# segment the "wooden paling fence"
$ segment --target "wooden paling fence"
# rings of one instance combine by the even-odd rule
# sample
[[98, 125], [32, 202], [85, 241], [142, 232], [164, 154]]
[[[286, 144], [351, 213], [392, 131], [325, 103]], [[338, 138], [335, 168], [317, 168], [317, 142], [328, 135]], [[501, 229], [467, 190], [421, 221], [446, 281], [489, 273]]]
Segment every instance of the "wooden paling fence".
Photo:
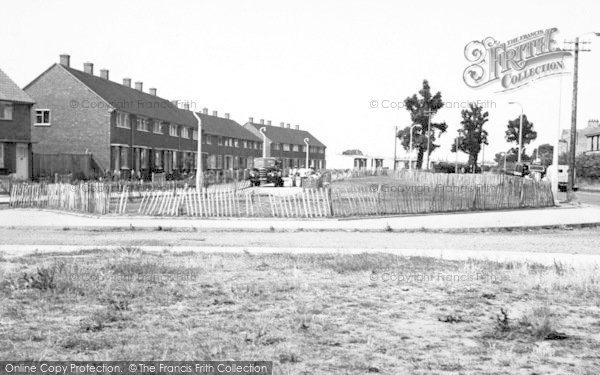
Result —
[[[10, 207], [32, 207], [62, 209], [97, 214], [209, 217], [271, 217], [294, 218], [337, 217], [372, 215], [411, 214], [479, 210], [545, 207], [554, 205], [550, 184], [544, 181], [536, 181], [508, 176], [486, 176], [483, 184], [461, 184], [463, 177], [452, 177], [456, 185], [446, 185], [447, 175], [441, 177], [416, 175], [412, 181], [409, 176], [405, 185], [359, 184], [322, 187], [250, 189], [248, 181], [212, 186], [199, 191], [187, 186], [161, 190], [155, 188], [140, 190], [125, 184], [118, 190], [109, 184], [93, 183], [75, 185], [67, 184], [12, 184], [10, 198]], [[394, 181], [405, 182], [399, 179]]]
[[10, 196], [10, 207], [32, 207], [58, 209], [98, 214], [105, 214], [109, 212], [110, 200], [110, 193], [105, 184], [99, 183], [83, 183], [78, 185], [66, 184], [14, 184], [11, 189]]
[[225, 217], [283, 217], [294, 218], [327, 217], [332, 215], [331, 198], [331, 190], [322, 188], [312, 189], [303, 189], [293, 194], [258, 194], [250, 190], [220, 190], [199, 192], [191, 188], [170, 191], [150, 191], [141, 194], [140, 200], [131, 200], [126, 191], [121, 194], [114, 213], [159, 216]]
[[502, 184], [492, 185], [439, 185], [435, 186], [403, 185], [392, 186], [388, 185], [368, 185], [334, 188], [332, 194], [333, 216], [379, 215], [392, 214], [412, 214], [477, 210], [489, 210], [521, 208], [549, 207], [554, 205], [550, 183], [519, 179], [512, 179]]

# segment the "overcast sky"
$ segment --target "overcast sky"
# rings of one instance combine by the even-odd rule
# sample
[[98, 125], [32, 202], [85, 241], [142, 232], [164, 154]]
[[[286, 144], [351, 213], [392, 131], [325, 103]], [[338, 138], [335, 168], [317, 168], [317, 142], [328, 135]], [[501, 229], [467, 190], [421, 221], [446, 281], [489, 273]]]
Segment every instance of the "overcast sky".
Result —
[[[493, 153], [508, 149], [504, 136], [507, 121], [518, 116], [519, 108], [506, 102], [518, 99], [538, 132], [540, 143], [555, 142], [559, 120], [562, 128], [569, 127], [572, 84], [572, 74], [559, 78], [548, 78], [511, 93], [496, 93], [498, 86], [475, 90], [466, 86], [461, 76], [468, 63], [463, 54], [466, 43], [490, 36], [505, 41], [536, 30], [557, 27], [560, 41], [591, 31], [600, 31], [600, 6], [598, 1], [507, 1], [490, 3], [479, 1], [430, 1], [426, 2], [325, 0], [311, 1], [106, 1], [90, 3], [79, 1], [15, 1], [3, 3], [0, 27], [3, 49], [0, 67], [22, 87], [58, 60], [59, 53], [69, 53], [72, 67], [81, 69], [84, 62], [93, 62], [95, 71], [108, 68], [111, 79], [121, 83], [123, 76], [144, 82], [144, 89], [157, 86], [159, 97], [193, 101], [198, 106], [229, 113], [243, 125], [248, 117], [297, 124], [311, 132], [328, 146], [328, 153], [337, 153], [352, 147], [380, 155], [392, 156], [394, 126], [410, 125], [409, 113], [403, 109], [371, 108], [371, 100], [400, 102], [420, 89], [422, 80], [426, 78], [446, 102], [490, 101], [490, 120], [486, 126], [490, 134], [490, 145], [486, 150], [486, 160], [492, 160]], [[600, 118], [600, 72], [600, 38], [587, 37], [592, 52], [581, 53], [578, 126], [585, 127], [589, 118]], [[443, 108], [433, 120], [448, 122], [449, 130], [441, 139], [442, 146], [432, 157], [455, 159], [449, 148], [460, 122], [460, 108]], [[568, 59], [568, 68], [572, 71], [573, 59]]]

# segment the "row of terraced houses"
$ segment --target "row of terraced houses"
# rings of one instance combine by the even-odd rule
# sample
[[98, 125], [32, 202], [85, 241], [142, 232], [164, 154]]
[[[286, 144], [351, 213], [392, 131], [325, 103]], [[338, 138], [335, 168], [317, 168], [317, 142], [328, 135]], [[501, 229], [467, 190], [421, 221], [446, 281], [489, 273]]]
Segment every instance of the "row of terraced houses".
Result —
[[[326, 167], [325, 158], [326, 146], [309, 132], [282, 122], [277, 127], [262, 119], [257, 122], [251, 117], [243, 126], [232, 119], [228, 113], [221, 115], [205, 108], [194, 115], [187, 104], [160, 98], [155, 87], [144, 92], [143, 84], [124, 77], [121, 83], [110, 80], [108, 69], [102, 69], [96, 76], [93, 63], [83, 63], [83, 71], [71, 67], [69, 55], [60, 55], [59, 63], [54, 64], [21, 90], [3, 72], [0, 79], [12, 84], [4, 99], [0, 91], [0, 174], [11, 174], [20, 178], [55, 173], [66, 166], [52, 166], [45, 161], [62, 156], [77, 155], [89, 155], [88, 173], [108, 174], [122, 178], [147, 178], [156, 171], [171, 174], [193, 172], [196, 167], [199, 117], [200, 121], [203, 170], [235, 170], [252, 168], [254, 158], [262, 156], [264, 146], [267, 156], [281, 158], [284, 168], [305, 168], [306, 146], [304, 140], [308, 138], [309, 168], [322, 169]], [[3, 133], [2, 109], [10, 105], [14, 115], [19, 117], [21, 131], [12, 135]], [[19, 155], [30, 158], [25, 162], [17, 163], [16, 151], [12, 153], [6, 150], [21, 150]], [[261, 127], [266, 135], [263, 139]]]

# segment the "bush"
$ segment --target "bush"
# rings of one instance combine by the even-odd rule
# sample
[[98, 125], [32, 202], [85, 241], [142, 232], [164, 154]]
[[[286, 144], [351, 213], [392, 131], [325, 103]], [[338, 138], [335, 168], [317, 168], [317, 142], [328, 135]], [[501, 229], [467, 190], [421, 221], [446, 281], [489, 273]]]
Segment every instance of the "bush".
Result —
[[600, 178], [600, 154], [579, 155], [576, 159], [576, 172], [578, 177], [581, 177], [597, 179]]

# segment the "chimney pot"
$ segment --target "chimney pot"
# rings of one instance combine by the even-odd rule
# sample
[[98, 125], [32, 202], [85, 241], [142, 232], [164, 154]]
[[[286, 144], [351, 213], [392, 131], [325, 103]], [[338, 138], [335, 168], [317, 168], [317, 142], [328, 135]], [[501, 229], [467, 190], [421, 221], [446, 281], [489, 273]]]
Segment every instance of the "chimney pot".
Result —
[[150, 94], [154, 96], [157, 96], [157, 89], [155, 88], [150, 88], [149, 91]]
[[289, 129], [290, 129], [290, 123], [287, 123], [286, 128]]
[[212, 116], [216, 116], [214, 117], [218, 116], [218, 112], [215, 110], [212, 111]]
[[143, 82], [139, 81], [137, 82], [135, 82], [135, 89], [139, 91], [143, 91]]
[[85, 62], [87, 63], [84, 63], [84, 72], [88, 74], [93, 75], [93, 63], [89, 62]]
[[179, 108], [179, 104], [178, 106], [179, 101], [177, 100], [172, 100], [171, 103], [174, 107]]
[[61, 54], [60, 57], [60, 65], [62, 65], [66, 67], [70, 67], [70, 55], [66, 54]]
[[208, 107], [207, 109], [206, 107], [202, 109], [202, 113], [204, 114], [208, 114]]
[[101, 78], [108, 80], [109, 78], [109, 70], [105, 69], [102, 69], [101, 68], [100, 73]]
[[271, 126], [272, 123], [271, 120], [268, 120], [267, 123], [267, 125]]
[[254, 123], [254, 118], [253, 117], [249, 117], [249, 123]]
[[280, 122], [280, 127], [283, 128], [285, 127], [285, 123], [284, 122]]
[[295, 125], [295, 130], [300, 130], [300, 126], [299, 125]]
[[230, 119], [230, 113], [225, 113], [224, 116], [226, 119]]
[[127, 87], [131, 87], [131, 78], [123, 78], [123, 85]]
[[189, 110], [190, 109], [190, 105], [189, 102], [185, 102], [183, 105], [185, 110]]
[[260, 124], [263, 125], [264, 125], [264, 119], [260, 119]]

